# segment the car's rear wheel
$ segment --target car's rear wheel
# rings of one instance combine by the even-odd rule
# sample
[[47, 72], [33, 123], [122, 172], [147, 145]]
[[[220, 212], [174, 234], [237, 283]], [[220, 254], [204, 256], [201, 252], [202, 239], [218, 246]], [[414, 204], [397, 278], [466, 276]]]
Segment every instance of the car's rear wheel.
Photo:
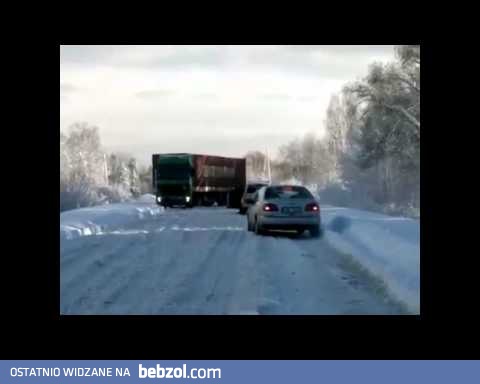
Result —
[[297, 229], [296, 232], [297, 235], [299, 236], [303, 234], [304, 233], [304, 229]]
[[265, 231], [263, 230], [258, 222], [257, 218], [255, 221], [254, 231], [255, 230], [256, 235], [264, 235], [265, 233]]

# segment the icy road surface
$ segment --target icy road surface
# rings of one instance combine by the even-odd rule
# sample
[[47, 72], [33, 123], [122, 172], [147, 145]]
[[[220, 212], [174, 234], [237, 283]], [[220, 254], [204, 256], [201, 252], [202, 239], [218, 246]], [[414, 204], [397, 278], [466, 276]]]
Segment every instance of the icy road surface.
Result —
[[61, 295], [60, 302], [62, 314], [305, 314], [403, 314], [402, 306], [392, 301], [370, 278], [349, 265], [345, 258], [331, 247], [325, 239], [310, 239], [308, 233], [300, 237], [278, 234], [260, 237], [246, 230], [246, 218], [232, 209], [218, 208], [168, 209], [163, 214], [132, 224], [127, 228], [61, 241]]

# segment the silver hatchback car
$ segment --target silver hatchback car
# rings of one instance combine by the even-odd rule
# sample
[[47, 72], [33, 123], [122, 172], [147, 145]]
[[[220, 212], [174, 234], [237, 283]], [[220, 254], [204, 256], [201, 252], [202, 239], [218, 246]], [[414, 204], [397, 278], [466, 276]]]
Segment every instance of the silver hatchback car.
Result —
[[254, 196], [254, 203], [249, 207], [247, 212], [248, 230], [253, 231], [257, 234], [263, 234], [269, 230], [295, 230], [298, 234], [302, 234], [305, 230], [309, 230], [311, 237], [317, 237], [321, 236], [322, 232], [320, 212], [320, 207], [318, 203], [311, 193], [306, 188], [301, 186], [281, 185], [265, 186], [258, 190]]

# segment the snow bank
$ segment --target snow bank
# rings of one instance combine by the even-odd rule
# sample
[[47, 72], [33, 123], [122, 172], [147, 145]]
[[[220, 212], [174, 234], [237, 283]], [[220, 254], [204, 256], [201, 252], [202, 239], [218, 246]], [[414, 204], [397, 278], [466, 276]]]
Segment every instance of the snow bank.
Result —
[[77, 237], [98, 234], [125, 226], [133, 223], [136, 221], [146, 219], [161, 214], [164, 209], [155, 204], [153, 195], [144, 195], [135, 201], [127, 203], [120, 203], [77, 209], [64, 212], [60, 214], [60, 235], [61, 239], [72, 239]]
[[145, 194], [141, 196], [137, 199], [137, 202], [142, 203], [156, 204], [155, 203], [155, 195], [151, 194]]
[[394, 297], [405, 303], [412, 312], [420, 313], [420, 229], [418, 220], [400, 217], [393, 217], [354, 209], [326, 206], [322, 206], [322, 220], [326, 230], [325, 234], [328, 242], [337, 249], [352, 256], [358, 262], [376, 276], [382, 279]]

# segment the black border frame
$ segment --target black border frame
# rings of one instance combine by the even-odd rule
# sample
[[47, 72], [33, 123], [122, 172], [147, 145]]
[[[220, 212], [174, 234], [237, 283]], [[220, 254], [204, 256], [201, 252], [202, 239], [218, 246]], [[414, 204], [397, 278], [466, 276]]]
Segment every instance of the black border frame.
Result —
[[[33, 175], [33, 183], [43, 187], [35, 191], [36, 199], [42, 202], [40, 206], [32, 202], [42, 220], [40, 236], [35, 240], [20, 243], [30, 246], [37, 257], [31, 257], [28, 274], [29, 283], [22, 295], [29, 298], [26, 305], [15, 300], [6, 313], [20, 315], [18, 323], [14, 318], [13, 329], [18, 329], [15, 335], [26, 342], [33, 336], [49, 345], [48, 339], [55, 340], [48, 351], [42, 347], [41, 353], [51, 358], [73, 359], [86, 358], [95, 359], [116, 356], [123, 359], [167, 358], [202, 359], [283, 358], [287, 356], [308, 359], [313, 357], [320, 358], [401, 358], [407, 351], [409, 357], [440, 356], [446, 345], [454, 346], [461, 339], [472, 335], [468, 330], [469, 319], [464, 321], [465, 328], [456, 326], [454, 312], [446, 313], [442, 308], [445, 298], [453, 298], [441, 290], [440, 267], [435, 252], [450, 250], [446, 246], [441, 250], [435, 250], [435, 240], [441, 236], [442, 215], [433, 209], [430, 198], [434, 191], [433, 178], [441, 173], [431, 156], [435, 148], [432, 139], [434, 92], [433, 87], [434, 69], [432, 46], [420, 40], [423, 63], [422, 119], [424, 123], [421, 163], [422, 218], [421, 227], [421, 315], [415, 316], [143, 316], [59, 316], [59, 269], [58, 198], [53, 188], [57, 180], [59, 168], [57, 155], [59, 132], [54, 126], [59, 123], [59, 115], [51, 105], [58, 96], [56, 65], [51, 64], [58, 58], [60, 44], [80, 43], [72, 40], [58, 41], [39, 50], [37, 55], [45, 60], [37, 74], [41, 74], [39, 88], [49, 90], [49, 96], [41, 99], [45, 104], [34, 111], [45, 117], [49, 128], [37, 132], [30, 152], [44, 164], [48, 164], [47, 175]], [[24, 357], [26, 344], [12, 344], [8, 354]], [[219, 41], [167, 41], [154, 43], [190, 43], [205, 44], [226, 43]], [[315, 44], [321, 43], [301, 40], [289, 43]], [[284, 43], [271, 39], [256, 44]], [[29, 157], [21, 166], [29, 169], [31, 162]], [[458, 349], [452, 352], [465, 355], [466, 350]], [[253, 42], [244, 40], [237, 43], [245, 44]], [[33, 113], [30, 117], [34, 122], [37, 116]], [[441, 330], [452, 330], [452, 326], [456, 334]], [[19, 260], [19, 267], [26, 267]], [[31, 192], [27, 191], [26, 202]]]

